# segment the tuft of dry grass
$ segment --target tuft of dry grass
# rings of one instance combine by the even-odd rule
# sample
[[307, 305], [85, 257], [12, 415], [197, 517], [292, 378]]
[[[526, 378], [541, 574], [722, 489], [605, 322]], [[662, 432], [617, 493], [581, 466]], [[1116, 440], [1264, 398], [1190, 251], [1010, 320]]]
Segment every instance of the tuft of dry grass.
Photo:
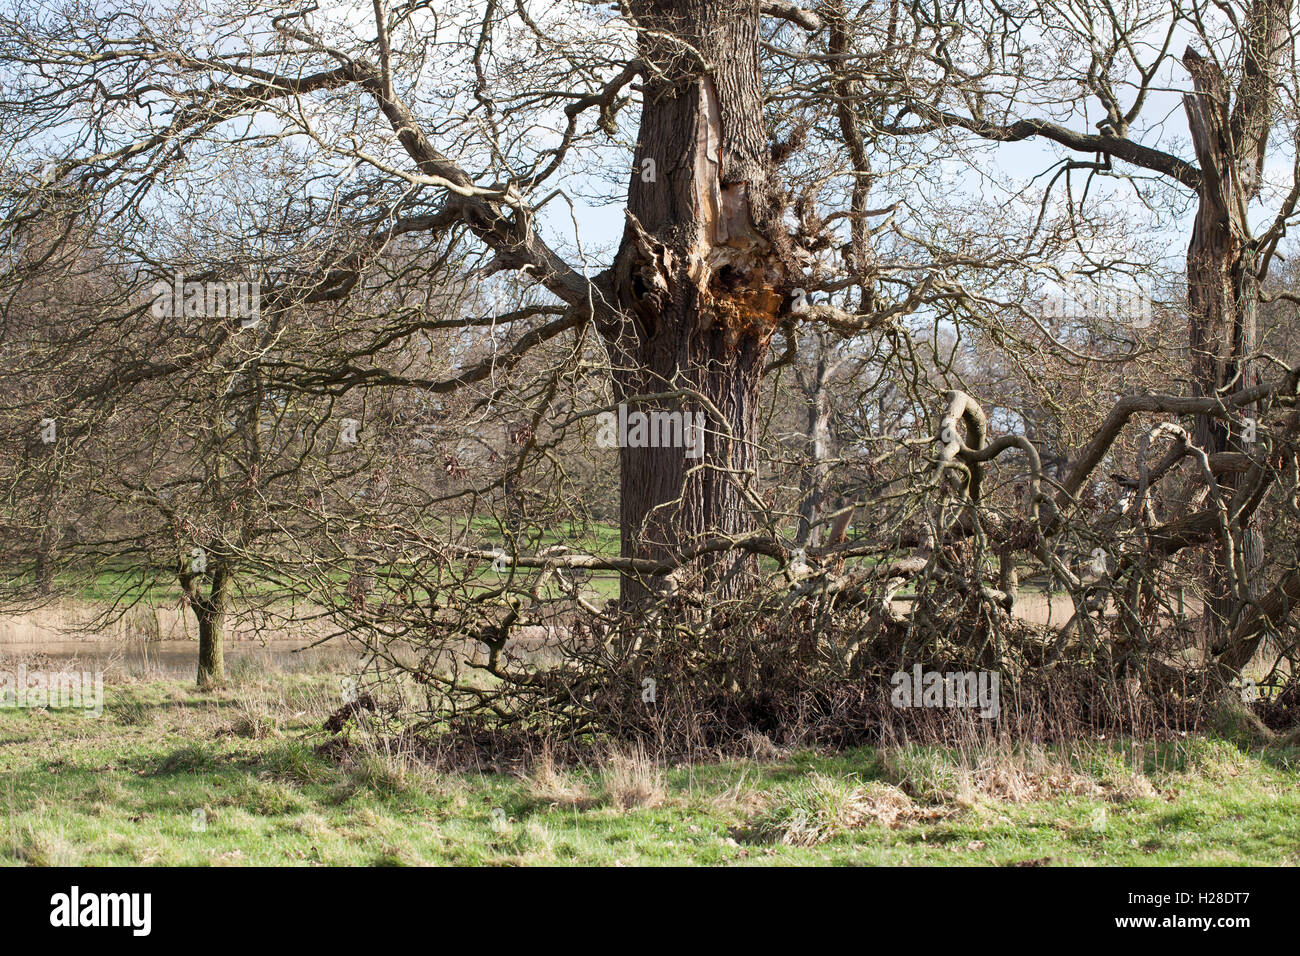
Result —
[[586, 785], [557, 767], [550, 747], [543, 747], [542, 751], [534, 760], [528, 774], [523, 778], [529, 799], [555, 807], [586, 809], [596, 802]]
[[781, 759], [787, 754], [779, 747], [765, 734], [751, 730], [746, 730], [743, 740], [748, 757], [758, 763], [774, 762]]
[[329, 832], [330, 827], [329, 822], [326, 818], [315, 812], [306, 812], [283, 824], [283, 829], [313, 838], [317, 838]]
[[885, 777], [914, 798], [928, 803], [954, 803], [967, 807], [982, 801], [998, 801], [1016, 804], [1049, 799], [1062, 795], [1099, 796], [1121, 799], [1156, 796], [1156, 790], [1140, 769], [1130, 766], [1123, 756], [1104, 747], [1077, 746], [1066, 756], [1038, 745], [999, 742], [953, 750], [909, 744], [887, 749], [882, 760]]
[[367, 790], [381, 796], [391, 796], [398, 795], [421, 786], [425, 775], [423, 766], [409, 754], [400, 751], [388, 752], [375, 751], [360, 753], [349, 757], [344, 766], [347, 777], [349, 791]]
[[666, 791], [666, 781], [663, 773], [652, 760], [643, 745], [639, 744], [625, 750], [613, 746], [607, 751], [600, 765], [602, 788], [607, 798], [616, 809], [622, 810], [659, 806], [664, 802]]
[[278, 717], [252, 697], [245, 695], [237, 698], [233, 704], [235, 715], [230, 731], [236, 736], [251, 739], [259, 740], [274, 736], [280, 736], [281, 732]]
[[753, 823], [742, 835], [749, 842], [778, 843], [791, 846], [808, 847], [820, 844], [848, 831], [870, 825], [893, 827], [919, 819], [932, 819], [948, 814], [944, 810], [918, 807], [906, 793], [894, 786], [874, 781], [863, 785], [856, 785], [850, 780], [814, 772], [806, 781], [779, 791], [777, 804]]
[[76, 850], [64, 837], [60, 828], [58, 832], [38, 831], [31, 823], [16, 826], [11, 823], [8, 850], [9, 855], [30, 866], [49, 867], [65, 867], [77, 865], [78, 861]]
[[440, 789], [438, 776], [432, 767], [422, 759], [409, 736], [384, 737], [368, 733], [358, 735], [356, 748], [349, 753], [342, 766], [346, 776], [343, 792], [347, 794], [364, 789], [381, 796], [394, 796], [413, 791], [434, 791]]
[[750, 780], [750, 768], [744, 768], [736, 782], [704, 800], [705, 806], [715, 812], [751, 816], [762, 811], [767, 806], [768, 797], [756, 780]]
[[135, 726], [148, 727], [153, 725], [156, 715], [154, 709], [135, 697], [119, 693], [113, 693], [107, 708], [107, 712], [120, 723], [127, 726]]

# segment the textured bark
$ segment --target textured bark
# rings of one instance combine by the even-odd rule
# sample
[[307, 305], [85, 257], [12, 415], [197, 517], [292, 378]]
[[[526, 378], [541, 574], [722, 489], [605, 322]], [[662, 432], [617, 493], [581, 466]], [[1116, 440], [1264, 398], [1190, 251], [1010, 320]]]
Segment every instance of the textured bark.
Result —
[[220, 561], [214, 564], [211, 586], [208, 595], [192, 597], [191, 601], [199, 628], [199, 646], [197, 682], [200, 687], [216, 686], [224, 682], [224, 660], [223, 641], [225, 624], [233, 582], [233, 578], [227, 565]]
[[[613, 276], [618, 317], [603, 328], [619, 400], [684, 389], [693, 396], [636, 404], [636, 409], [704, 412], [706, 433], [702, 458], [692, 459], [680, 448], [623, 448], [620, 454], [622, 550], [624, 557], [662, 557], [699, 538], [745, 534], [754, 528], [748, 500], [757, 483], [757, 404], [760, 377], [771, 337], [788, 305], [794, 271], [769, 155], [760, 84], [758, 7], [749, 0], [639, 0], [630, 7], [642, 30], [640, 57], [647, 64], [640, 132], [628, 198], [628, 220]], [[739, 554], [718, 554], [705, 570], [715, 597], [739, 590], [750, 562]], [[640, 594], [646, 583], [624, 578], [624, 599]]]
[[821, 517], [827, 492], [826, 485], [829, 475], [832, 450], [830, 427], [831, 414], [829, 384], [831, 365], [827, 354], [829, 343], [824, 336], [819, 339], [816, 358], [806, 377], [800, 374], [799, 381], [805, 402], [805, 463], [800, 478], [799, 521], [797, 544], [801, 547], [819, 547], [826, 536], [826, 527], [817, 523]]
[[[1257, 384], [1257, 372], [1246, 364], [1256, 345], [1256, 313], [1258, 298], [1255, 257], [1249, 246], [1244, 214], [1249, 197], [1228, 140], [1226, 94], [1218, 68], [1189, 51], [1185, 61], [1194, 79], [1197, 93], [1186, 97], [1185, 104], [1202, 173], [1200, 200], [1187, 256], [1190, 342], [1194, 393], [1199, 396], [1212, 396]], [[1225, 422], [1210, 415], [1197, 415], [1193, 438], [1209, 455], [1235, 449], [1235, 437]]]
[[1300, 571], [1292, 570], [1284, 575], [1274, 587], [1258, 599], [1258, 603], [1246, 610], [1233, 632], [1225, 650], [1219, 659], [1219, 664], [1230, 671], [1238, 671], [1249, 663], [1268, 630], [1284, 628], [1300, 601]]
[[[1189, 322], [1193, 391], [1197, 396], [1213, 396], [1257, 383], [1246, 363], [1255, 349], [1258, 284], [1243, 222], [1245, 197], [1227, 141], [1226, 95], [1220, 73], [1207, 62], [1188, 58], [1187, 65], [1196, 82], [1197, 95], [1187, 97], [1186, 106], [1193, 138], [1203, 174], [1200, 201], [1187, 257]], [[1205, 624], [1207, 638], [1213, 651], [1223, 651], [1219, 643], [1236, 609], [1223, 547], [1218, 547], [1207, 585]], [[1194, 441], [1209, 454], [1242, 450], [1231, 427], [1222, 420], [1207, 414], [1195, 418]], [[1225, 492], [1234, 486], [1233, 476], [1224, 477]]]
[[47, 521], [41, 527], [37, 543], [34, 573], [34, 582], [38, 593], [45, 595], [53, 593], [56, 567], [58, 559], [57, 544], [61, 536], [61, 521], [51, 512], [47, 511]]
[[873, 179], [869, 153], [861, 129], [861, 123], [853, 105], [859, 96], [859, 81], [844, 75], [845, 64], [851, 61], [853, 26], [842, 0], [834, 0], [826, 5], [829, 12], [829, 49], [834, 59], [831, 64], [834, 80], [832, 86], [836, 99], [835, 108], [840, 131], [854, 172], [851, 200], [850, 245], [847, 263], [861, 287], [859, 311], [870, 314], [875, 308], [874, 284], [871, 280], [871, 267], [874, 259], [867, 210]]
[[[1189, 328], [1194, 395], [1210, 397], [1258, 385], [1260, 372], [1255, 363], [1260, 277], [1257, 251], [1251, 240], [1247, 214], [1248, 203], [1258, 195], [1266, 145], [1273, 120], [1272, 82], [1287, 45], [1290, 0], [1255, 0], [1245, 25], [1242, 74], [1230, 111], [1230, 93], [1224, 76], [1215, 64], [1188, 48], [1183, 59], [1196, 91], [1183, 97], [1194, 147], [1201, 170], [1199, 204], [1187, 256]], [[1240, 602], [1232, 591], [1223, 548], [1219, 548], [1208, 584], [1206, 629], [1212, 652], [1222, 653]], [[1209, 455], [1247, 451], [1238, 427], [1206, 413], [1195, 418], [1194, 441]], [[1224, 492], [1231, 494], [1241, 477], [1233, 472], [1221, 478]]]

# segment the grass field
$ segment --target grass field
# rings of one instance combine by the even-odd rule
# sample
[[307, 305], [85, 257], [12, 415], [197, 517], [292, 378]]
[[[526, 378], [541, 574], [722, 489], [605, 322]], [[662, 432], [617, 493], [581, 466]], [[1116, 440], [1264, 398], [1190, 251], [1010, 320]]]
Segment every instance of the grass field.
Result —
[[353, 727], [354, 750], [341, 760], [317, 756], [322, 719], [338, 696], [338, 675], [252, 671], [219, 692], [200, 693], [184, 682], [123, 681], [105, 688], [105, 712], [98, 719], [69, 711], [0, 709], [0, 788], [6, 809], [0, 859], [8, 864], [682, 864], [1295, 865], [1300, 862], [1300, 750], [1243, 751], [1226, 741], [1196, 737], [1158, 745], [1091, 743], [1060, 749], [997, 749], [971, 753], [920, 747], [855, 750], [832, 756], [806, 751], [785, 752], [756, 737], [750, 758], [683, 766], [657, 766], [637, 752], [610, 752], [590, 765], [564, 770], [543, 757], [517, 774], [441, 773], [383, 746], [381, 737]]
[[[57, 591], [69, 598], [97, 605], [116, 603], [176, 604], [181, 598], [181, 589], [174, 572], [167, 568], [101, 568], [89, 575], [59, 575], [55, 582]], [[585, 533], [566, 533], [564, 524], [535, 540], [514, 542], [520, 553], [531, 554], [549, 546], [564, 545], [576, 552], [601, 556], [619, 555], [619, 532], [612, 524], [592, 523]], [[508, 581], [508, 573], [498, 573], [482, 562], [472, 571], [462, 562], [453, 562], [456, 580], [466, 584], [474, 592], [497, 589]], [[596, 571], [582, 575], [582, 594], [599, 605], [618, 597], [619, 575], [611, 571]], [[259, 579], [255, 574], [246, 573], [239, 576], [239, 600], [245, 602], [286, 597], [278, 584]], [[476, 519], [469, 543], [510, 550], [499, 526], [485, 519]], [[1045, 579], [1022, 581], [1021, 594], [1026, 596], [1046, 594]], [[777, 560], [765, 556], [758, 559], [762, 572], [775, 575], [781, 568]], [[849, 558], [846, 566], [874, 566], [880, 558], [872, 556]], [[400, 579], [409, 574], [409, 568], [379, 566], [371, 570], [380, 575], [389, 569]], [[341, 587], [346, 584], [350, 573], [340, 569], [328, 575]], [[896, 593], [902, 599], [916, 593], [911, 582]], [[537, 571], [524, 569], [520, 581], [529, 580]], [[1026, 566], [1021, 572], [1031, 576], [1036, 569]], [[557, 594], [559, 590], [553, 583], [546, 593]], [[996, 571], [995, 563], [990, 563], [990, 571]], [[455, 536], [444, 530], [449, 538]]]

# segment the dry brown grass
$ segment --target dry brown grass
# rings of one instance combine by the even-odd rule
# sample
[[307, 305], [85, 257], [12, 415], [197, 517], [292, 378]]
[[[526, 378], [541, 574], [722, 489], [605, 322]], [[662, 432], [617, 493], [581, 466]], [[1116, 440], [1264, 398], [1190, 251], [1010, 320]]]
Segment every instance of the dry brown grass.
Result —
[[644, 746], [639, 743], [626, 749], [610, 746], [601, 762], [600, 768], [603, 792], [611, 805], [620, 810], [659, 806], [664, 802], [666, 791], [666, 781], [664, 775], [648, 754]]
[[1141, 771], [1129, 765], [1124, 758], [1103, 747], [1076, 746], [1068, 755], [1038, 745], [997, 742], [953, 750], [907, 745], [887, 749], [882, 756], [885, 776], [914, 798], [932, 803], [953, 803], [967, 807], [985, 800], [1020, 804], [1064, 795], [1099, 796], [1121, 799], [1156, 796], [1155, 788]]
[[750, 817], [764, 810], [768, 806], [769, 796], [750, 775], [750, 768], [743, 768], [737, 781], [704, 801], [706, 807], [713, 812], [736, 814], [746, 817]]
[[53, 867], [66, 867], [78, 865], [78, 852], [72, 843], [65, 838], [61, 827], [48, 826], [37, 829], [31, 822], [25, 825], [16, 824], [11, 818], [9, 830], [7, 853], [30, 866]]
[[750, 730], [746, 730], [743, 740], [747, 756], [754, 761], [761, 763], [777, 761], [787, 755], [787, 751], [777, 745], [765, 734]]
[[250, 694], [240, 694], [233, 703], [234, 717], [230, 730], [235, 736], [258, 740], [281, 735], [279, 715]]
[[906, 793], [892, 785], [873, 781], [863, 785], [855, 785], [849, 780], [814, 772], [804, 783], [779, 790], [776, 803], [740, 835], [748, 842], [776, 843], [805, 847], [817, 845], [848, 831], [871, 825], [891, 828], [912, 822], [942, 818], [953, 812], [945, 808], [919, 806]]
[[531, 799], [550, 806], [583, 809], [592, 806], [596, 801], [585, 784], [558, 768], [549, 746], [545, 746], [534, 760], [524, 779], [528, 794]]

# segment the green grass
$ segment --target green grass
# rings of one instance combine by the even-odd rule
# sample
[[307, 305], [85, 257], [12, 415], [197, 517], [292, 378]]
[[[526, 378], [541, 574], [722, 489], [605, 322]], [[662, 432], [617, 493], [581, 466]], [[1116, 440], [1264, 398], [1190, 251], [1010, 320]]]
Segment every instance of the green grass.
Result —
[[[67, 597], [92, 603], [116, 602], [173, 603], [181, 598], [181, 590], [173, 571], [166, 567], [102, 567], [82, 573], [66, 572], [55, 577], [55, 591]], [[577, 522], [561, 521], [545, 531], [531, 525], [512, 541], [521, 554], [533, 554], [547, 547], [563, 544], [577, 553], [616, 556], [620, 553], [620, 532], [616, 524], [590, 521], [585, 529]], [[511, 550], [511, 533], [498, 521], [486, 516], [470, 520], [468, 530], [462, 520], [436, 519], [431, 529], [450, 540], [463, 537], [469, 545], [481, 544]], [[495, 573], [486, 562], [479, 562], [471, 573], [464, 562], [453, 561], [453, 577], [467, 587], [470, 596], [497, 589], [508, 583], [508, 575]], [[620, 577], [614, 572], [595, 572], [588, 575], [582, 588], [583, 595], [599, 605], [617, 597]], [[242, 597], [275, 597], [279, 592], [274, 584], [245, 573], [238, 579]], [[400, 565], [388, 566], [380, 564], [371, 569], [377, 576], [389, 571], [402, 579], [410, 570]], [[846, 564], [852, 567], [871, 567], [880, 561], [876, 556], [849, 558]], [[776, 573], [781, 565], [773, 558], [761, 557], [759, 564], [766, 573]], [[349, 579], [348, 571], [339, 568], [326, 575], [340, 585]], [[522, 569], [515, 585], [536, 575], [535, 569]], [[438, 597], [416, 588], [409, 596], [420, 600]], [[546, 593], [559, 594], [559, 588], [551, 584]], [[913, 594], [911, 584], [899, 594]]]
[[787, 864], [865, 864], [1295, 865], [1300, 862], [1300, 750], [1245, 751], [1222, 740], [1195, 737], [1169, 744], [1078, 744], [1061, 749], [1019, 748], [970, 755], [920, 746], [828, 754], [766, 750], [768, 759], [657, 768], [642, 755], [623, 753], [568, 770], [542, 762], [527, 776], [440, 773], [376, 743], [342, 763], [317, 756], [322, 716], [337, 704], [338, 675], [258, 673], [229, 689], [204, 694], [181, 682], [126, 683], [110, 686], [102, 718], [67, 712], [0, 710], [0, 788], [7, 813], [0, 826], [0, 862], [11, 864], [643, 864], [762, 865]]
[[[511, 550], [512, 546], [528, 556], [548, 547], [564, 545], [578, 553], [616, 557], [620, 550], [620, 531], [614, 523], [590, 522], [584, 530], [579, 523], [563, 521], [544, 531], [530, 525], [525, 532], [513, 539], [502, 523], [486, 516], [472, 519], [467, 530], [462, 520], [435, 519], [432, 529], [447, 538]], [[114, 602], [156, 604], [173, 604], [181, 598], [181, 590], [174, 571], [168, 568], [124, 566], [63, 573], [55, 577], [55, 592], [69, 598], [97, 604]], [[493, 572], [488, 562], [478, 562], [472, 572], [464, 561], [451, 562], [452, 577], [472, 597], [509, 585], [509, 575]], [[601, 606], [619, 595], [619, 576], [612, 572], [593, 572], [586, 576], [581, 591], [586, 598]], [[240, 598], [283, 598], [276, 584], [246, 573], [239, 576]], [[391, 573], [401, 580], [409, 575], [409, 567], [377, 565], [370, 570], [377, 575]], [[851, 567], [871, 567], [880, 561], [880, 557], [852, 557], [845, 563]], [[533, 580], [536, 569], [521, 569], [513, 582], [515, 588]], [[326, 575], [338, 585], [346, 584], [350, 574], [344, 569], [335, 569]], [[766, 573], [776, 573], [781, 566], [774, 558], [762, 557], [759, 565]], [[433, 600], [439, 596], [415, 587], [407, 596], [414, 600]], [[547, 595], [557, 596], [561, 589], [554, 582], [543, 589]], [[898, 593], [904, 597], [915, 592], [911, 584]]]
[[[59, 573], [53, 582], [55, 592], [70, 599], [96, 604], [113, 603], [175, 604], [182, 592], [174, 571], [163, 567], [126, 565], [119, 567], [109, 566]], [[564, 521], [542, 532], [532, 526], [513, 543], [523, 555], [559, 544], [579, 553], [618, 556], [620, 548], [620, 533], [616, 525], [591, 521], [584, 531], [580, 524]], [[452, 562], [453, 578], [467, 585], [470, 596], [499, 588], [508, 582], [508, 575], [494, 573], [487, 562], [479, 562], [472, 573], [465, 562]], [[470, 524], [467, 543], [473, 545], [481, 543], [510, 550], [510, 534], [500, 523], [488, 518], [475, 518]], [[619, 576], [611, 572], [591, 573], [582, 590], [585, 596], [602, 604], [618, 595]], [[281, 596], [276, 584], [246, 573], [238, 577], [241, 598], [273, 598]], [[463, 521], [435, 521], [435, 529], [450, 540], [466, 534]], [[377, 565], [371, 571], [379, 576], [389, 571], [401, 579], [409, 574], [409, 567]], [[334, 569], [327, 576], [340, 586], [351, 576], [345, 569]], [[523, 580], [531, 581], [537, 572], [533, 569], [522, 569], [514, 585], [518, 588]], [[411, 596], [417, 599], [432, 599], [438, 596], [415, 588]], [[560, 592], [554, 584], [547, 589], [548, 593]]]

